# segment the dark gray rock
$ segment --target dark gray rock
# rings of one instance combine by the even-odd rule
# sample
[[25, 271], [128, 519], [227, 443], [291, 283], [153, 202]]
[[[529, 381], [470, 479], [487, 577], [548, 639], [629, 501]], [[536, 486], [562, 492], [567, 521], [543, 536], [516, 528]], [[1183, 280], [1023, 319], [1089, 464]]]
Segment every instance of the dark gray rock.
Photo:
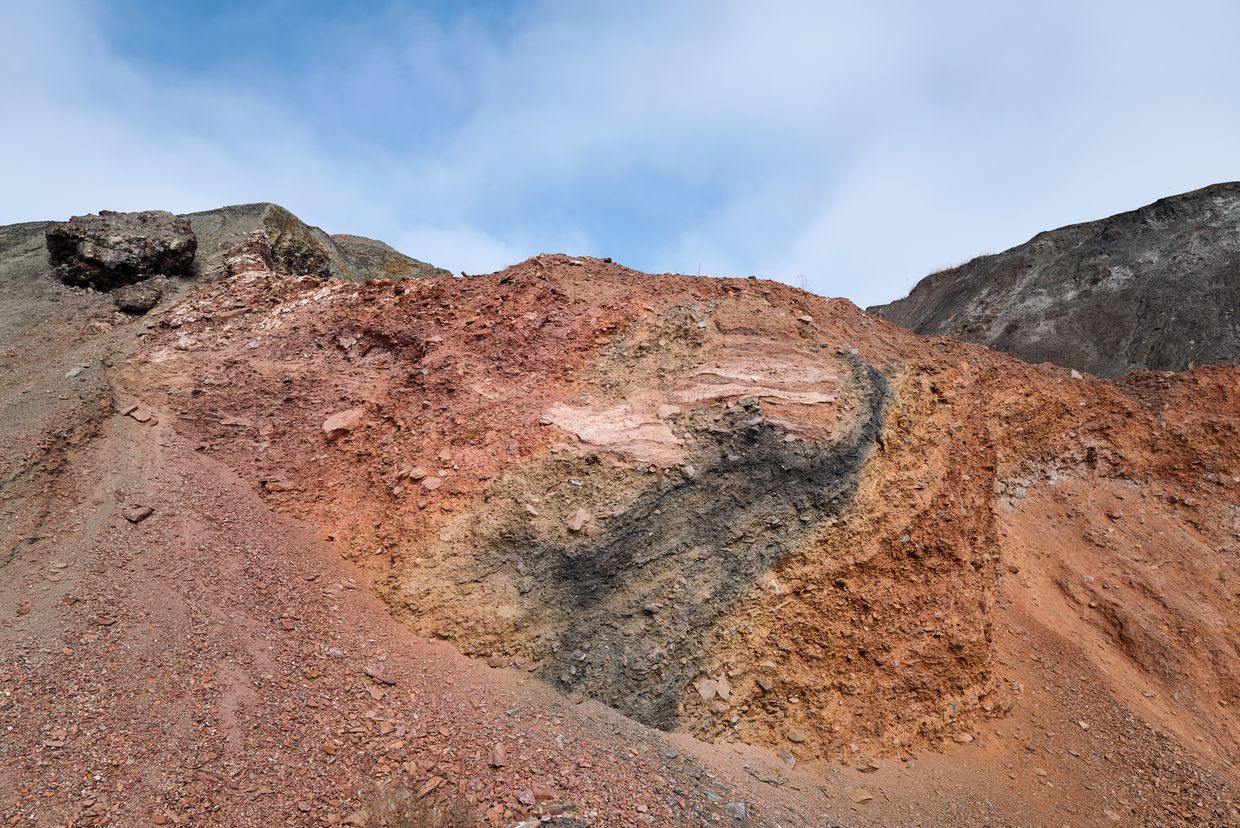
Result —
[[187, 275], [191, 272], [197, 246], [196, 239], [189, 222], [170, 213], [159, 211], [128, 213], [102, 211], [96, 215], [76, 216], [68, 221], [49, 224], [46, 230], [48, 258], [56, 276], [67, 284], [104, 291], [143, 281], [155, 275]]
[[143, 314], [154, 308], [163, 297], [171, 288], [171, 282], [163, 276], [150, 278], [137, 283], [120, 287], [113, 290], [111, 294], [114, 303], [119, 310], [132, 314]]
[[903, 299], [869, 310], [920, 334], [945, 335], [990, 346], [1031, 362], [1050, 362], [1108, 377], [1136, 370], [1183, 370], [1198, 364], [1240, 361], [1240, 183], [1226, 183], [1163, 199], [1140, 209], [1101, 220], [1041, 233], [1023, 245], [927, 276]]

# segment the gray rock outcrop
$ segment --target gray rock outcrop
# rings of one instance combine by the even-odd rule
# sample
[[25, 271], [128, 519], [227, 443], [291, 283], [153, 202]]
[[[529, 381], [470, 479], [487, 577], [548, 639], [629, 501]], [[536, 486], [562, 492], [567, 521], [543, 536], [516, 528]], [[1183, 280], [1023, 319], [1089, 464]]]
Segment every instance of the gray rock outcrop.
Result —
[[927, 276], [903, 299], [868, 309], [916, 333], [942, 335], [983, 344], [1031, 362], [1050, 362], [1108, 377], [1136, 370], [1183, 370], [1195, 365], [1218, 362], [1240, 362], [1240, 184], [1234, 181], [1163, 199], [1138, 210], [1038, 234], [1023, 245]]
[[331, 236], [321, 229], [307, 224], [285, 208], [270, 202], [229, 206], [186, 215], [199, 239], [198, 272], [203, 275], [218, 271], [226, 254], [253, 233], [260, 230], [266, 232], [275, 271], [288, 274], [331, 276], [347, 281], [361, 282], [374, 278], [394, 278], [451, 277], [450, 272], [403, 255], [381, 242], [355, 236]]

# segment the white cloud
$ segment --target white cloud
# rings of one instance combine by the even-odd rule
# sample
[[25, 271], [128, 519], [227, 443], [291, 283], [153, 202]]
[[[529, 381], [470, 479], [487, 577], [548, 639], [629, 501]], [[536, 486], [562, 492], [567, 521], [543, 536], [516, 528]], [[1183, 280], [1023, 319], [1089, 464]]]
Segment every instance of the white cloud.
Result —
[[1051, 2], [1024, 7], [965, 2], [940, 4], [779, 2], [572, 4], [529, 1], [496, 23], [458, 11], [444, 19], [389, 9], [379, 24], [319, 33], [332, 59], [300, 76], [173, 71], [122, 55], [102, 34], [108, 7], [64, 1], [4, 5], [0, 77], [6, 89], [0, 222], [108, 208], [188, 210], [252, 200], [275, 200], [329, 230], [373, 235], [453, 271], [486, 272], [543, 249], [593, 253], [649, 269], [736, 275], [761, 273], [866, 304], [893, 298], [930, 270], [1023, 241], [1037, 231], [1138, 206], [1163, 195], [1240, 176], [1240, 115], [1235, 102], [1240, 62], [1229, 40], [1240, 24], [1240, 8], [1223, 0], [1173, 7], [1152, 4]]
[[447, 227], [419, 226], [400, 237], [392, 244], [399, 249], [417, 252], [418, 257], [433, 263], [453, 261], [456, 273], [481, 274], [491, 273], [536, 254], [540, 251], [514, 246], [492, 237], [474, 228], [463, 226]]

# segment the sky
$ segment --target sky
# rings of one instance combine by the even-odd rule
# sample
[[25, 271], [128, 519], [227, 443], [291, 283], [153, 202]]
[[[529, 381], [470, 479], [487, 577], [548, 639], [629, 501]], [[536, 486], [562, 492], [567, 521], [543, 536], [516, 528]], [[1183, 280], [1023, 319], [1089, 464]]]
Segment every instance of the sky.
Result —
[[101, 209], [191, 211], [238, 203], [273, 200], [323, 229], [381, 238], [409, 255], [458, 271], [484, 274], [543, 251], [609, 257], [640, 270], [723, 276], [760, 275], [867, 305], [902, 297], [924, 274], [1023, 242], [1041, 230], [1133, 209], [1161, 197], [1240, 177], [1240, 4], [1234, 0], [985, 2], [573, 1], [385, 3], [265, 0], [166, 3], [134, 0], [1, 0], [0, 16], [0, 223], [62, 218]]

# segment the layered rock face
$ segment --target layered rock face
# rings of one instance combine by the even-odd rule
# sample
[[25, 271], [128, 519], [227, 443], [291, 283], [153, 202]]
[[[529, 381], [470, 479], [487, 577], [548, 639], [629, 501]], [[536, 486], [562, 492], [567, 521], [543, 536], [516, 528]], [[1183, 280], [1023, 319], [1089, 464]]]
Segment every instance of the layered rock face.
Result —
[[111, 310], [113, 293], [68, 289], [50, 277], [40, 223], [0, 229], [0, 429], [0, 569], [0, 821], [26, 823], [364, 825], [394, 791], [428, 801], [461, 797], [491, 826], [555, 817], [557, 824], [755, 825], [1238, 825], [1235, 767], [1240, 758], [1240, 438], [1240, 365], [1104, 381], [946, 338], [924, 339], [856, 308], [774, 283], [638, 273], [607, 260], [545, 254], [484, 277], [344, 282], [331, 276], [282, 273], [270, 229], [256, 226], [198, 264], [210, 268], [159, 315], [141, 323]]
[[1240, 361], [1240, 183], [1225, 183], [1161, 200], [1132, 212], [1039, 234], [1023, 245], [927, 276], [904, 299], [869, 310], [920, 334], [938, 334], [984, 344], [1031, 362], [1050, 362], [1106, 377], [1139, 370], [1184, 370], [1194, 365]]
[[96, 215], [75, 216], [70, 221], [50, 224], [46, 230], [48, 257], [57, 277], [67, 284], [104, 291], [141, 282], [155, 276], [187, 275], [191, 271], [197, 247], [197, 240], [188, 220], [163, 211], [124, 213], [105, 210]]
[[[143, 370], [202, 450], [250, 478], [272, 506], [329, 528], [341, 553], [371, 567], [391, 611], [422, 635], [452, 640], [462, 651], [532, 672], [563, 691], [599, 700], [648, 725], [789, 750], [802, 759], [962, 742], [1019, 702], [1021, 684], [1000, 658], [1020, 623], [1009, 611], [1024, 582], [1046, 590], [1057, 636], [1118, 635], [1145, 682], [1168, 682], [1190, 670], [1197, 677], [1191, 705], [1203, 717], [1216, 696], [1233, 705], [1238, 655], [1198, 607], [1224, 607], [1226, 531], [1201, 545], [1198, 605], [1179, 603], [1154, 566], [1193, 531], [1173, 504], [1185, 499], [1225, 514], [1236, 497], [1233, 368], [1187, 376], [1165, 388], [1152, 379], [1128, 387], [1075, 379], [1068, 370], [1030, 366], [966, 343], [926, 341], [866, 314], [844, 300], [829, 301], [771, 283], [641, 274], [607, 261], [549, 254], [481, 278], [349, 284], [249, 270], [205, 285], [152, 332]], [[1034, 497], [1056, 498], [1070, 482], [1090, 496], [1142, 497], [1141, 511], [1165, 528], [1077, 572], [1089, 549], [1115, 544], [1101, 503], [1074, 511], [1064, 548], [1044, 555], [1014, 542], [1056, 521], [1021, 514]], [[1091, 585], [1122, 578], [1132, 585], [1120, 601]], [[1201, 642], [1161, 670], [1186, 635]], [[1158, 641], [1133, 639], [1142, 624], [1166, 631]], [[1192, 469], [1193, 484], [1167, 478], [1170, 467]], [[1186, 420], [1150, 442], [1183, 405]], [[1199, 404], [1177, 395], [1185, 385], [1197, 389]]]

